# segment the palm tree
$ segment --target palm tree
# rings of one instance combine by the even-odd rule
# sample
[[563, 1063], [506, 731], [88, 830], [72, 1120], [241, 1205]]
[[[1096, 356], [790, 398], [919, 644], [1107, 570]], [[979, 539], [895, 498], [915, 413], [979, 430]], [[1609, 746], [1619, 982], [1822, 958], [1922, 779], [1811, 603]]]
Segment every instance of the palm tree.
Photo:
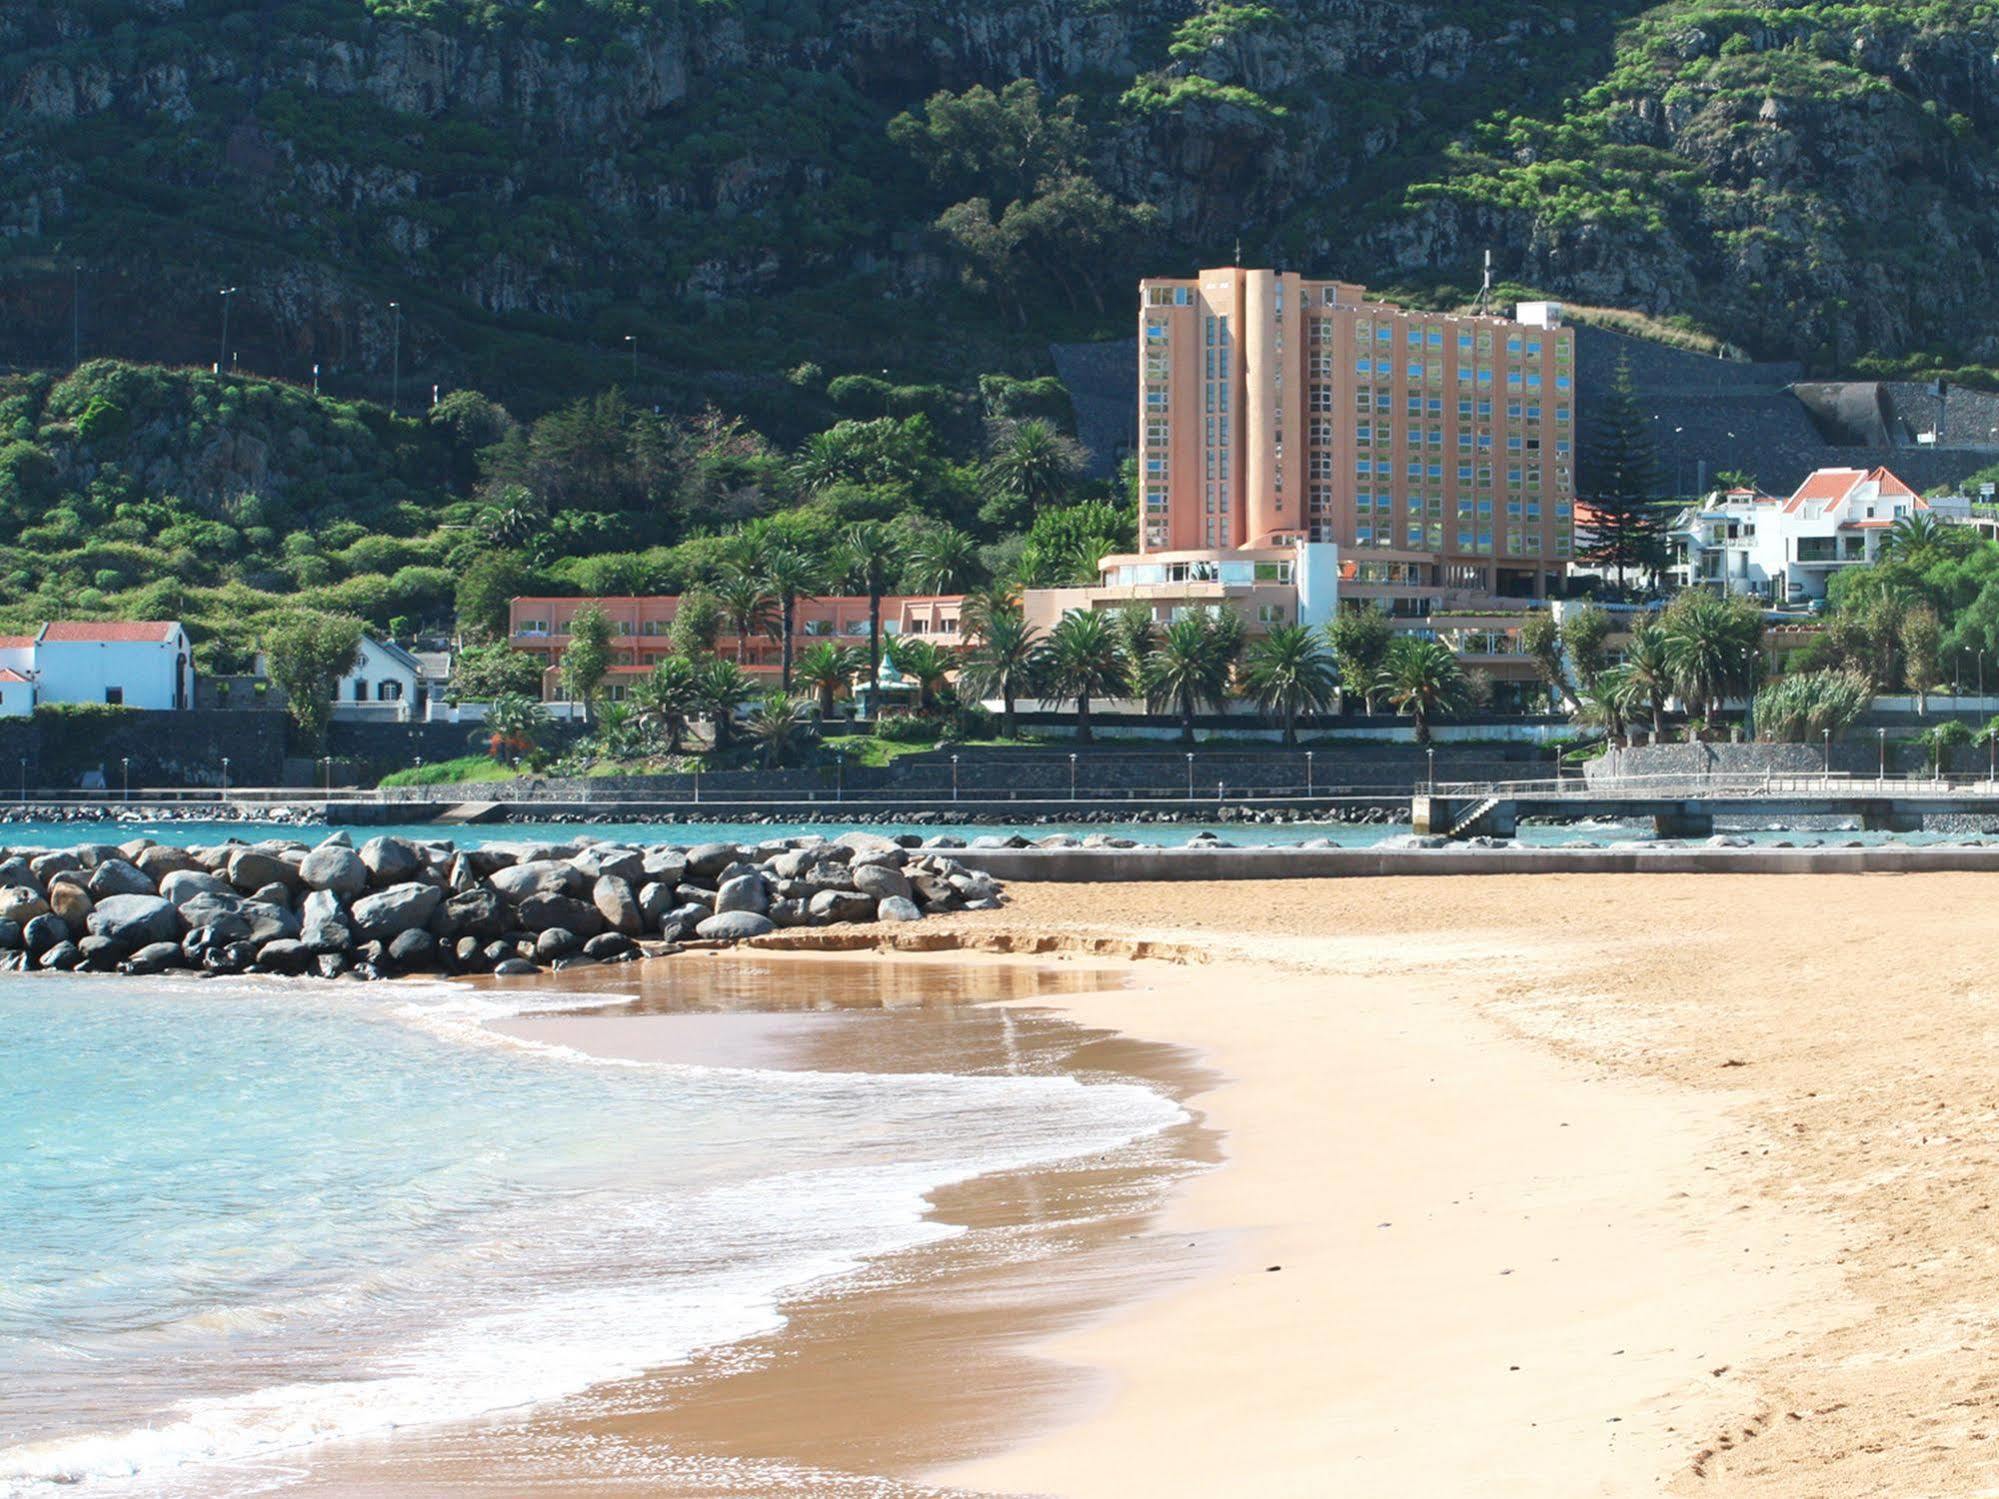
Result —
[[1169, 623], [1146, 662], [1143, 684], [1149, 704], [1155, 709], [1169, 704], [1177, 708], [1181, 719], [1183, 743], [1194, 743], [1194, 717], [1203, 702], [1220, 711], [1226, 700], [1231, 673], [1242, 645], [1242, 620], [1233, 610], [1224, 609], [1217, 613], [1191, 612]]
[[720, 750], [729, 743], [735, 711], [756, 694], [753, 683], [737, 664], [714, 656], [702, 663], [697, 669], [694, 687], [694, 704], [710, 723], [713, 748]]
[[871, 677], [878, 670], [881, 659], [881, 600], [893, 585], [903, 561], [903, 548], [900, 538], [887, 524], [877, 521], [859, 521], [848, 527], [842, 538], [840, 553], [842, 570], [852, 585], [858, 587], [869, 599], [869, 659], [867, 669]]
[[1297, 719], [1302, 711], [1323, 711], [1334, 696], [1336, 677], [1334, 661], [1317, 632], [1305, 625], [1279, 625], [1249, 644], [1245, 656], [1244, 684], [1261, 709], [1282, 715], [1284, 745], [1293, 747], [1297, 741]]
[[1042, 688], [1047, 702], [1073, 697], [1076, 705], [1078, 743], [1093, 742], [1090, 720], [1091, 699], [1126, 692], [1130, 678], [1126, 660], [1112, 616], [1084, 609], [1066, 614], [1049, 635]]
[[1038, 629], [1027, 623], [1017, 607], [982, 612], [977, 623], [974, 643], [964, 662], [964, 674], [973, 690], [983, 695], [996, 694], [1002, 699], [1002, 737], [1015, 738], [1017, 696], [1029, 686], [1039, 663], [1042, 646]]
[[1141, 680], [1147, 660], [1158, 643], [1159, 633], [1150, 605], [1131, 602], [1119, 609], [1113, 617], [1113, 627], [1124, 659], [1128, 680], [1135, 685]]
[[865, 671], [865, 663], [860, 660], [858, 651], [831, 641], [822, 641], [809, 648], [797, 661], [794, 674], [798, 682], [816, 694], [818, 710], [823, 719], [833, 716], [837, 694], [850, 686], [853, 679]]
[[924, 710], [933, 706], [936, 694], [950, 672], [958, 667], [955, 654], [924, 638], [904, 636], [892, 643], [889, 654], [896, 668], [918, 687], [918, 710]]
[[765, 769], [774, 769], [787, 761], [801, 739], [811, 734], [809, 704], [775, 690], [766, 693], [759, 699], [745, 723], [746, 736], [761, 749]]
[[989, 453], [981, 481], [988, 498], [981, 517], [1006, 526], [1029, 520], [1035, 510], [1063, 499], [1082, 468], [1084, 456], [1079, 445], [1042, 418], [1029, 418], [996, 423], [989, 434]]
[[965, 588], [979, 571], [978, 543], [969, 533], [949, 525], [928, 527], [916, 535], [909, 548], [908, 575], [912, 585], [923, 592], [943, 594]]
[[1624, 654], [1623, 672], [1630, 688], [1651, 714], [1653, 741], [1663, 740], [1666, 702], [1674, 692], [1676, 684], [1665, 631], [1655, 620], [1637, 626], [1632, 632]]
[[811, 599], [824, 585], [824, 573], [818, 562], [795, 548], [785, 546], [772, 549], [764, 559], [762, 581], [777, 602], [781, 649], [780, 689], [788, 695], [792, 684], [796, 608], [801, 599]]
[[1468, 698], [1468, 685], [1462, 668], [1454, 654], [1439, 642], [1405, 636], [1397, 638], [1389, 649], [1380, 677], [1380, 686], [1399, 713], [1413, 717], [1416, 743], [1429, 744], [1431, 718], [1457, 712]]
[[1703, 718], [1713, 719], [1726, 695], [1755, 687], [1760, 670], [1761, 615], [1744, 601], [1704, 592], [1686, 592], [1674, 601], [1663, 618], [1666, 657], [1679, 692]]
[[1913, 511], [1896, 519], [1882, 539], [1879, 553], [1883, 558], [1919, 565], [1933, 556], [1948, 555], [1968, 549], [1976, 535], [1968, 528], [1950, 524], [1931, 511]]
[[1644, 707], [1643, 695], [1635, 686], [1627, 670], [1621, 667], [1601, 671], [1587, 687], [1581, 688], [1574, 716], [1579, 725], [1602, 729], [1609, 743], [1621, 745], [1627, 742], [1630, 719]]
[[472, 735], [473, 745], [482, 744], [495, 761], [505, 761], [509, 755], [520, 756], [532, 754], [538, 746], [540, 737], [550, 723], [549, 714], [540, 702], [521, 693], [501, 693], [488, 706], [481, 730]]
[[776, 621], [775, 603], [763, 579], [754, 573], [730, 570], [723, 575], [714, 592], [725, 626], [736, 638], [735, 663], [740, 666], [746, 662], [747, 643], [752, 636], [769, 633]]
[[698, 708], [697, 668], [686, 656], [672, 655], [661, 659], [651, 674], [633, 685], [627, 696], [642, 728], [662, 731], [666, 734], [668, 752], [678, 755], [688, 720]]

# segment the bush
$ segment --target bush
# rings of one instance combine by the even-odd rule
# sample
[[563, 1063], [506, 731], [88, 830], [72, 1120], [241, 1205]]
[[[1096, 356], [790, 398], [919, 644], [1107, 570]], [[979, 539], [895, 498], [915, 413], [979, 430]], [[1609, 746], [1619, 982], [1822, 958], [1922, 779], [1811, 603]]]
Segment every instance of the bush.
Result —
[[887, 742], [903, 744], [935, 744], [944, 737], [945, 725], [941, 720], [898, 711], [884, 713], [877, 718], [873, 732], [875, 737]]

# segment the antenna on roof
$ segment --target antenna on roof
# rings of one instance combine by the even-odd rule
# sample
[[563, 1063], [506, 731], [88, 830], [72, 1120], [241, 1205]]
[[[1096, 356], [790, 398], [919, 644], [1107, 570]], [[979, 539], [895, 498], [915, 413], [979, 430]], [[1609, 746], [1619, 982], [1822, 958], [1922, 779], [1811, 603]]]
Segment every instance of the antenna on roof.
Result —
[[1490, 315], [1492, 296], [1492, 252], [1487, 248], [1483, 258], [1484, 263], [1482, 287], [1474, 303], [1475, 312], [1479, 315]]
[[1234, 258], [1232, 264], [1239, 268], [1242, 264], [1242, 255], [1240, 238], [1238, 235], [1235, 241]]

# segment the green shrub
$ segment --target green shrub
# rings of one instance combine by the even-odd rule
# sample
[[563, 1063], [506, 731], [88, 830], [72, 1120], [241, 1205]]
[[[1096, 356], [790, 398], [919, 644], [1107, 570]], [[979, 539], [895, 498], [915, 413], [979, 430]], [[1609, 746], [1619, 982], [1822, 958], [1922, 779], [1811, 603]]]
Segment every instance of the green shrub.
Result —
[[938, 718], [922, 716], [899, 710], [889, 710], [878, 716], [873, 731], [875, 737], [888, 742], [903, 744], [935, 744], [944, 737], [945, 723]]

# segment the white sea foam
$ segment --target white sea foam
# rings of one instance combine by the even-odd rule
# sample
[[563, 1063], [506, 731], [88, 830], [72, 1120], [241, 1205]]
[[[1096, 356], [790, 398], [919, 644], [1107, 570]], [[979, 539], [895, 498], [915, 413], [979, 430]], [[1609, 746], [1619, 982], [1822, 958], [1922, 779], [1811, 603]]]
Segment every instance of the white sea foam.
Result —
[[[577, 1172], [593, 1189], [509, 1193], [466, 1239], [436, 1234], [425, 1252], [334, 1280], [198, 1308], [150, 1330], [152, 1341], [261, 1339], [278, 1350], [309, 1342], [320, 1356], [296, 1377], [164, 1403], [144, 1421], [58, 1434], [0, 1449], [0, 1493], [212, 1491], [213, 1463], [247, 1462], [329, 1439], [460, 1419], [561, 1398], [780, 1328], [783, 1302], [806, 1287], [854, 1272], [868, 1261], [957, 1232], [925, 1216], [930, 1193], [973, 1176], [1113, 1152], [1186, 1117], [1169, 1099], [1136, 1084], [1085, 1085], [1070, 1077], [815, 1074], [637, 1064], [670, 1088], [667, 1098], [740, 1141], [685, 1140], [686, 1160], [635, 1160], [629, 1173], [603, 1154], [580, 1158]], [[439, 985], [424, 991], [400, 990], [381, 1014], [456, 1045], [468, 1062], [518, 1043], [486, 1027], [521, 1010], [605, 1004], [606, 995], [563, 997]], [[585, 1062], [606, 1087], [654, 1086], [631, 1071], [607, 1074], [599, 1060], [538, 1041], [517, 1044], [548, 1059]], [[329, 1330], [368, 1329], [363, 1342], [343, 1345]], [[630, 1149], [657, 1153], [674, 1143], [638, 1139]], [[146, 1343], [113, 1343], [138, 1358]]]

